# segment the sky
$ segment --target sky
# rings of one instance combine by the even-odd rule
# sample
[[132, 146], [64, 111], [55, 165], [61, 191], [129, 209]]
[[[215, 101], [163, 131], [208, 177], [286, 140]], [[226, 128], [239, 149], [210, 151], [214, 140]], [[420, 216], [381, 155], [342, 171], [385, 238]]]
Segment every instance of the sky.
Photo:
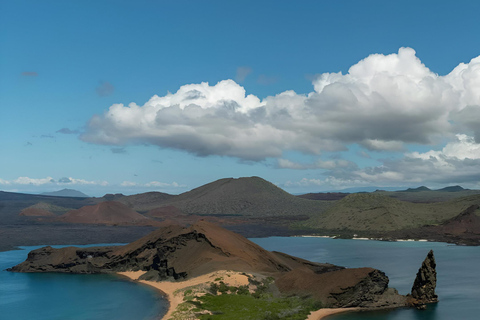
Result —
[[467, 188], [480, 188], [480, 22], [480, 1], [189, 1], [39, 1], [7, 0], [0, 3], [0, 191], [35, 193], [71, 188], [95, 197], [110, 193], [131, 194], [156, 191], [178, 194], [221, 178], [259, 176], [294, 194], [364, 187], [404, 187], [461, 185]]

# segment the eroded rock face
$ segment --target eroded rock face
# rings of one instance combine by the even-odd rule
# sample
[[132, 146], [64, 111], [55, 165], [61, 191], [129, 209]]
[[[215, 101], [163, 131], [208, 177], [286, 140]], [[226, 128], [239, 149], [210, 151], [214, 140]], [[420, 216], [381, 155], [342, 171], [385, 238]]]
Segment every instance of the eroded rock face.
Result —
[[389, 281], [388, 277], [382, 272], [378, 270], [374, 270], [354, 286], [347, 288], [342, 292], [338, 294], [331, 294], [336, 299], [337, 303], [336, 305], [344, 307], [357, 307], [369, 304], [377, 300], [379, 296], [383, 294], [387, 290]]
[[435, 292], [436, 284], [436, 264], [433, 251], [431, 249], [426, 258], [423, 262], [421, 267], [418, 272], [411, 291], [412, 304], [418, 307], [420, 306], [422, 308], [424, 304], [438, 302], [438, 297]]

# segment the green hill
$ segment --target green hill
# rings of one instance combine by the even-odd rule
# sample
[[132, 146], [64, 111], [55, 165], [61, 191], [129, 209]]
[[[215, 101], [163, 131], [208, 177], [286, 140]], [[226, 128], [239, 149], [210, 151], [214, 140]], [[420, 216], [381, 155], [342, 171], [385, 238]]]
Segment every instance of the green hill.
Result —
[[414, 228], [426, 225], [435, 225], [452, 218], [456, 216], [471, 205], [476, 204], [480, 204], [480, 195], [475, 195], [456, 199], [441, 203], [414, 203], [402, 201], [380, 194], [362, 193], [360, 194], [352, 194], [338, 201], [331, 207], [322, 214], [314, 216], [310, 220], [300, 223], [299, 226], [304, 227], [309, 227], [313, 229], [353, 231], [381, 232]]

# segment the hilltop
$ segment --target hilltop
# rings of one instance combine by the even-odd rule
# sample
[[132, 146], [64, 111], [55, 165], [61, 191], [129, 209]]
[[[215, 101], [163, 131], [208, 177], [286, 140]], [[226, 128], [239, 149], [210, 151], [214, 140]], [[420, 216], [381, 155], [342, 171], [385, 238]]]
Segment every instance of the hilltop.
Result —
[[248, 177], [235, 179], [231, 178], [221, 179], [168, 199], [161, 204], [175, 207], [185, 213], [194, 214], [231, 215], [252, 216], [260, 217], [265, 216], [290, 216], [315, 214], [324, 210], [329, 204], [325, 202], [302, 199], [290, 194], [271, 183], [259, 177]]
[[73, 197], [88, 198], [89, 196], [79, 191], [72, 189], [68, 189], [66, 188], [58, 191], [48, 192], [44, 192], [39, 195], [43, 195], [48, 196], [65, 197]]

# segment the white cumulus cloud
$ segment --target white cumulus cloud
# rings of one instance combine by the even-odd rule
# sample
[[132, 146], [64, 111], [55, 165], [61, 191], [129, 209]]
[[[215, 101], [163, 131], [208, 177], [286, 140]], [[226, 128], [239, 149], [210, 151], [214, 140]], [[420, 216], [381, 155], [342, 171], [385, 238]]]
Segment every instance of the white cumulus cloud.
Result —
[[[423, 64], [412, 48], [400, 48], [397, 54], [373, 54], [353, 65], [345, 75], [341, 73], [326, 73], [318, 75], [313, 81], [314, 91], [304, 95], [289, 90], [263, 99], [247, 94], [244, 88], [232, 80], [225, 80], [213, 85], [206, 83], [184, 85], [175, 93], [169, 93], [164, 96], [154, 96], [142, 106], [132, 103], [127, 106], [122, 104], [114, 104], [102, 115], [96, 115], [92, 117], [81, 139], [94, 143], [120, 146], [128, 144], [151, 144], [166, 148], [180, 149], [200, 156], [217, 155], [257, 161], [270, 157], [281, 158], [284, 151], [296, 151], [309, 154], [320, 154], [320, 152], [346, 150], [348, 144], [356, 143], [371, 151], [404, 151], [406, 144], [434, 145], [445, 139], [453, 139], [457, 133], [474, 136], [477, 143], [480, 138], [480, 57], [473, 59], [468, 63], [461, 63], [450, 73], [444, 76], [436, 74]], [[283, 161], [284, 166], [293, 166]]]

